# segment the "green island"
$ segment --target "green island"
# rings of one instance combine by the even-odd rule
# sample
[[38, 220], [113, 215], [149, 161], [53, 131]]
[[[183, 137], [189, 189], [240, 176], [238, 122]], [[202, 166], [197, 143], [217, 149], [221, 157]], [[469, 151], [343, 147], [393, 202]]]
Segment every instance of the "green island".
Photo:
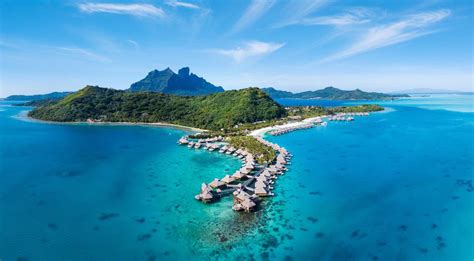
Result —
[[270, 87], [261, 89], [275, 99], [314, 99], [337, 100], [391, 100], [402, 97], [410, 97], [406, 94], [390, 94], [374, 92], [366, 92], [359, 89], [353, 90], [343, 90], [333, 87], [327, 87], [322, 89], [311, 91], [307, 91], [296, 93], [291, 92], [287, 91], [278, 90], [272, 87]]
[[75, 93], [69, 95], [58, 101], [41, 106], [30, 112], [29, 116], [42, 120], [64, 122], [78, 122], [93, 119], [97, 121], [116, 122], [148, 123], [161, 122], [212, 130], [227, 129], [239, 124], [277, 119], [286, 116], [286, 110], [258, 88], [250, 88], [239, 90], [234, 90], [202, 96], [181, 96], [152, 92], [141, 92], [135, 93], [92, 86], [88, 86]]
[[339, 113], [345, 113], [368, 112], [372, 112], [385, 110], [381, 106], [372, 104], [361, 104], [363, 105], [345, 106], [330, 107], [314, 106], [294, 106], [285, 108], [287, 111], [289, 116], [299, 117], [306, 118], [321, 116], [328, 115], [333, 115]]
[[181, 96], [152, 92], [130, 92], [94, 86], [86, 86], [86, 87], [59, 100], [36, 101], [29, 104], [37, 107], [29, 113], [30, 117], [41, 120], [61, 122], [84, 122], [88, 120], [99, 122], [162, 123], [174, 124], [209, 130], [208, 136], [217, 135], [233, 136], [245, 134], [252, 130], [285, 123], [291, 120], [327, 115], [333, 115], [339, 113], [381, 111], [383, 107], [376, 105], [341, 106], [337, 107], [303, 106], [284, 107], [275, 102], [271, 97], [260, 89], [255, 87], [238, 90], [233, 90], [201, 96]]

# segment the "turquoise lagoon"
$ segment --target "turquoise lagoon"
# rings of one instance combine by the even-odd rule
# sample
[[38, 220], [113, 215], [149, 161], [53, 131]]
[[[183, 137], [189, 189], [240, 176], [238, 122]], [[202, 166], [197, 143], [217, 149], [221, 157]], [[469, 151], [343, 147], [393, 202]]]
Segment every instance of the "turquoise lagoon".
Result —
[[357, 118], [354, 122], [330, 122], [327, 127], [319, 127], [268, 139], [286, 147], [294, 156], [288, 172], [277, 180], [275, 197], [264, 200], [262, 210], [250, 214], [236, 213], [231, 210], [231, 199], [227, 198], [215, 204], [205, 205], [193, 200], [201, 183], [233, 172], [241, 163], [229, 156], [177, 146], [175, 141], [186, 131], [177, 129], [140, 126], [104, 126], [49, 124], [25, 120], [22, 116], [28, 108], [11, 106], [3, 101], [0, 108], [0, 260], [141, 260], [223, 259], [290, 260], [471, 260], [474, 256], [474, 202], [472, 185], [474, 158], [474, 113], [468, 112], [472, 105], [472, 96], [461, 98], [471, 100], [465, 105], [454, 108], [449, 104], [459, 104], [459, 97], [453, 96], [431, 108], [425, 108], [431, 104], [410, 99], [386, 103], [387, 111]]

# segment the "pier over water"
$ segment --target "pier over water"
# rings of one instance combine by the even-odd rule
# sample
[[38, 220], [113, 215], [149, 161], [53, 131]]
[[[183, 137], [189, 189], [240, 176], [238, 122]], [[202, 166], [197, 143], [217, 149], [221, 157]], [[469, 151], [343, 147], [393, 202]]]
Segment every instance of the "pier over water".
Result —
[[255, 138], [258, 142], [273, 149], [276, 153], [271, 162], [257, 163], [255, 158], [261, 155], [254, 155], [244, 148], [236, 148], [228, 144], [222, 136], [204, 139], [192, 139], [186, 136], [178, 140], [178, 144], [185, 145], [193, 149], [202, 149], [225, 154], [237, 157], [242, 160], [242, 167], [231, 175], [227, 175], [220, 179], [216, 178], [212, 181], [208, 183], [202, 183], [200, 193], [194, 197], [205, 203], [211, 203], [217, 201], [223, 197], [233, 195], [234, 199], [234, 204], [233, 209], [237, 211], [245, 211], [249, 212], [254, 210], [258, 204], [258, 198], [261, 197], [273, 196], [273, 185], [278, 175], [284, 174], [287, 169], [285, 166], [289, 163], [291, 156], [286, 149], [267, 141], [260, 137]]
[[262, 137], [264, 133], [276, 136], [285, 134], [293, 131], [312, 128], [316, 126], [325, 126], [328, 124], [323, 119], [330, 121], [352, 121], [354, 116], [367, 116], [367, 113], [341, 113], [336, 115], [311, 118], [305, 120], [272, 127], [259, 134], [250, 134], [259, 143], [269, 148], [275, 152], [273, 159], [258, 163], [257, 159], [264, 155], [253, 154], [245, 147], [237, 148], [231, 145], [226, 138], [220, 136], [208, 138], [199, 138], [187, 136], [181, 137], [177, 143], [192, 149], [201, 149], [233, 156], [239, 158], [242, 162], [241, 168], [231, 175], [226, 175], [220, 179], [216, 178], [208, 183], [202, 183], [200, 191], [194, 199], [207, 203], [212, 203], [217, 201], [224, 197], [232, 195], [234, 200], [233, 209], [237, 211], [244, 211], [248, 212], [255, 211], [259, 202], [259, 198], [266, 197], [275, 195], [272, 191], [279, 175], [283, 175], [288, 170], [287, 166], [290, 162], [292, 156], [285, 148], [281, 147], [277, 144], [269, 142]]

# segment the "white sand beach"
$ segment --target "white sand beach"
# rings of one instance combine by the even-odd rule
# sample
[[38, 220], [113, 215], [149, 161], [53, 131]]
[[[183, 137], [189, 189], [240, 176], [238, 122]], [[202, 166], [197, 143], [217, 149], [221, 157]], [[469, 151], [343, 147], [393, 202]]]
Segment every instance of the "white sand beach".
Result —
[[319, 118], [323, 118], [328, 116], [324, 115], [322, 116], [314, 117], [305, 119], [300, 121], [295, 121], [289, 122], [285, 124], [277, 125], [263, 128], [252, 131], [249, 135], [252, 136], [256, 137], [260, 136], [261, 137], [266, 133], [270, 131], [288, 128], [295, 128], [303, 126], [309, 123], [314, 121]]

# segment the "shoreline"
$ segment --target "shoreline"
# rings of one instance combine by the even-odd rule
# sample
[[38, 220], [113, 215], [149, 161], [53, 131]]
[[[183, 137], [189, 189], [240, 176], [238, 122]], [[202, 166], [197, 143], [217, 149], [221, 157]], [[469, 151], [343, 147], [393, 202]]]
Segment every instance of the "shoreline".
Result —
[[26, 120], [41, 123], [55, 124], [74, 125], [88, 125], [111, 126], [140, 126], [163, 127], [169, 127], [177, 129], [181, 129], [196, 132], [206, 132], [207, 130], [181, 125], [168, 123], [156, 122], [152, 123], [140, 122], [95, 122], [91, 123], [86, 121], [68, 122], [59, 122], [42, 120], [31, 117], [27, 115], [20, 115], [19, 117]]
[[299, 127], [309, 123], [317, 119], [318, 118], [323, 118], [328, 117], [327, 115], [324, 115], [320, 116], [309, 118], [299, 121], [286, 123], [284, 124], [276, 125], [262, 128], [251, 131], [248, 135], [250, 136], [257, 137], [263, 137], [268, 132], [281, 129]]

